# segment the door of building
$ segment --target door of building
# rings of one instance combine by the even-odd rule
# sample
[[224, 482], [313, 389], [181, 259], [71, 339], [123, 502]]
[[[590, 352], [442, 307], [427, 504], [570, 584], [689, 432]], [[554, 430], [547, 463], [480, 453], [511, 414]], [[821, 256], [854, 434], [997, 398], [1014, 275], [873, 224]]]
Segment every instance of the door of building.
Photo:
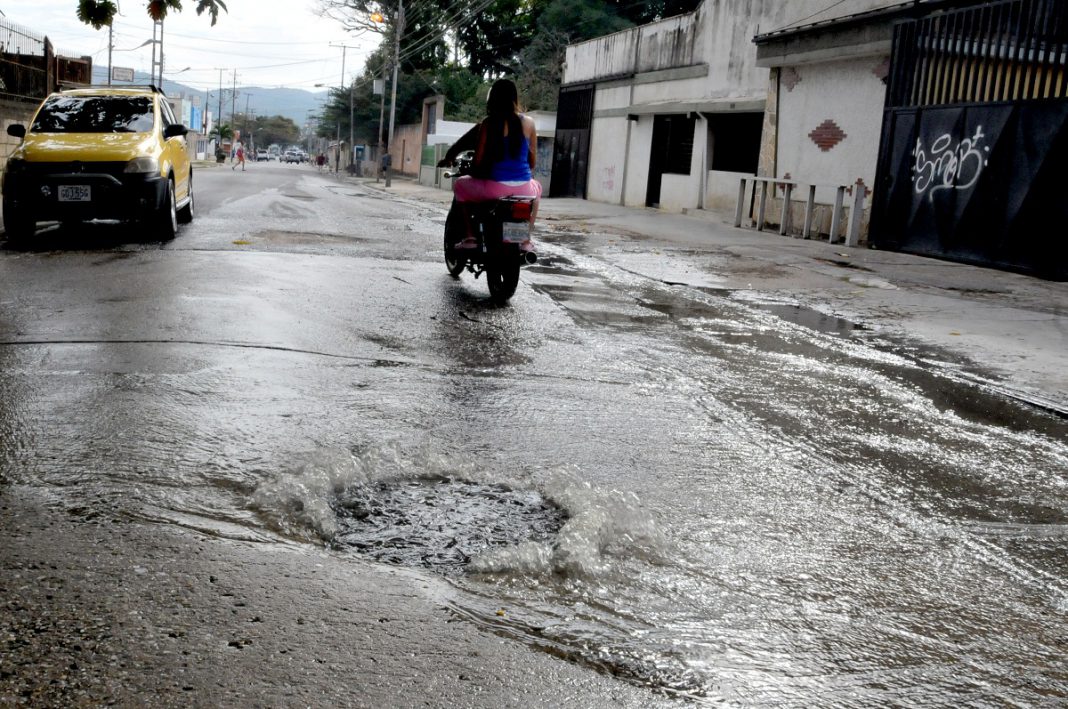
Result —
[[686, 114], [654, 115], [649, 165], [646, 206], [658, 207], [660, 203], [663, 177], [665, 173], [689, 175], [691, 171], [691, 166], [696, 118]]
[[572, 197], [585, 198], [589, 157], [589, 147], [593, 108], [594, 86], [585, 85], [576, 87], [562, 87], [559, 96], [549, 197]]

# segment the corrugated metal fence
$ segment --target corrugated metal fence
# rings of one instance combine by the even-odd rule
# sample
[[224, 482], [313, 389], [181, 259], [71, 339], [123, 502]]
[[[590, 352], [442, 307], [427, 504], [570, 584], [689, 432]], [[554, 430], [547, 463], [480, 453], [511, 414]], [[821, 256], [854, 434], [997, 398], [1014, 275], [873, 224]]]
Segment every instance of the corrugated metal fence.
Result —
[[1068, 220], [1068, 202], [1064, 196], [1064, 167], [1068, 159], [1068, 4], [1065, 0], [1001, 0], [903, 23], [895, 31], [870, 236], [876, 246], [1027, 272], [1049, 278], [1068, 280], [1068, 241], [1062, 237]]
[[963, 103], [980, 103], [1065, 97], [1068, 93], [1068, 73], [1065, 69], [1068, 56], [1068, 4], [1063, 0], [1002, 1], [950, 12], [899, 25], [896, 29], [887, 107], [916, 107]]

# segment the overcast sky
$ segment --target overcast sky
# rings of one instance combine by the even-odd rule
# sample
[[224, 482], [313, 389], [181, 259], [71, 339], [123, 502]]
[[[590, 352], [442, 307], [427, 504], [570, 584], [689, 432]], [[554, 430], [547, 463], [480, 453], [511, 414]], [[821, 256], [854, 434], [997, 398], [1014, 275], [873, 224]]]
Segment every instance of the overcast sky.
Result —
[[[365, 57], [380, 41], [377, 35], [354, 36], [346, 34], [336, 21], [318, 17], [316, 0], [225, 0], [230, 12], [220, 14], [217, 24], [212, 28], [209, 15], [196, 15], [195, 0], [186, 0], [184, 13], [171, 13], [164, 26], [165, 77], [201, 89], [218, 88], [221, 68], [227, 87], [233, 83], [233, 69], [238, 71], [238, 86], [286, 87], [320, 91], [314, 84], [338, 85], [342, 78], [342, 49], [330, 43], [360, 47], [348, 50], [344, 70], [347, 78], [359, 74]], [[78, 21], [76, 14], [77, 0], [0, 0], [0, 7], [7, 20], [48, 36], [57, 48], [78, 55], [93, 55], [94, 66], [107, 67], [108, 29], [97, 30]], [[119, 0], [120, 14], [114, 25], [114, 47], [119, 50], [129, 50], [152, 38], [152, 23], [146, 12], [147, 0]], [[112, 64], [149, 73], [152, 65], [152, 45], [130, 51], [115, 51]]]

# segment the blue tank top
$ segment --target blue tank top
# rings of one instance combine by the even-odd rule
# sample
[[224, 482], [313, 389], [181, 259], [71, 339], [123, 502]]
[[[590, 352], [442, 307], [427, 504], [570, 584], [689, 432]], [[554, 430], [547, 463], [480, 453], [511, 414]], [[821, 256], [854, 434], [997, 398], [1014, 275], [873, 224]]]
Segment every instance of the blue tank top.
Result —
[[491, 172], [491, 179], [498, 182], [525, 182], [533, 179], [529, 163], [529, 140], [524, 134], [518, 156], [511, 155], [508, 149], [506, 138], [502, 136], [501, 140], [505, 142], [503, 159], [493, 165]]

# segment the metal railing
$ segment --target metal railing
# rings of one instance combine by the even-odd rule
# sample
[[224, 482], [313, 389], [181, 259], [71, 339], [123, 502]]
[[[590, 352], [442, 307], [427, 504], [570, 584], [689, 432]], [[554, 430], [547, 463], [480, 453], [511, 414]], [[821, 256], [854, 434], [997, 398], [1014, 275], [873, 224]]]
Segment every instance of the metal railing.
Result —
[[32, 102], [39, 101], [60, 85], [81, 85], [91, 83], [91, 58], [70, 52], [57, 52], [46, 36], [16, 24], [0, 19], [0, 98], [18, 101]]
[[[769, 193], [782, 188], [783, 194], [779, 222], [779, 235], [789, 235], [793, 227], [793, 207], [796, 203], [791, 199], [795, 188], [807, 188], [807, 197], [804, 203], [803, 224], [797, 236], [806, 239], [814, 238], [814, 216], [817, 208], [816, 193], [818, 185], [777, 178], [746, 176], [740, 179], [734, 226], [741, 227], [746, 213], [746, 203], [750, 205], [749, 216], [754, 220], [756, 231], [764, 231], [767, 225]], [[828, 238], [830, 243], [836, 243], [840, 240], [847, 246], [859, 245], [865, 200], [867, 190], [860, 180], [853, 186], [840, 185], [830, 186], [835, 192]], [[846, 192], [852, 193], [847, 227], [845, 233], [841, 233]], [[748, 183], [752, 183], [751, 200], [746, 199]]]

